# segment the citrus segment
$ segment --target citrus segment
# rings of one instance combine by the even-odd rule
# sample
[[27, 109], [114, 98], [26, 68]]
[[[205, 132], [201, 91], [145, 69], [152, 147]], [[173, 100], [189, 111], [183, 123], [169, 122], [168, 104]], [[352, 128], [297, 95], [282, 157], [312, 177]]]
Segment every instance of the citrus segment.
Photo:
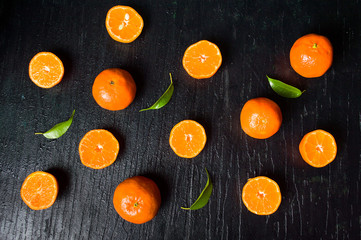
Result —
[[44, 88], [50, 88], [56, 85], [61, 81], [64, 74], [64, 67], [62, 61], [54, 54], [50, 52], [40, 52], [33, 57], [30, 62], [29, 67], [29, 76], [32, 81], [38, 86]]
[[277, 183], [271, 179], [263, 176], [253, 178], [249, 179], [247, 183], [244, 186], [242, 192], [242, 200], [248, 210], [255, 214], [260, 215], [269, 215], [275, 212], [278, 208], [281, 202], [281, 194], [280, 189]]
[[248, 135], [254, 138], [261, 139], [265, 139], [270, 137], [274, 135], [279, 129], [281, 125], [282, 121], [282, 115], [281, 111], [279, 107], [276, 103], [269, 99], [265, 98], [255, 98], [246, 102], [241, 111], [240, 118], [241, 126], [244, 132]]
[[143, 27], [144, 23], [142, 18], [137, 11], [132, 8], [128, 6], [122, 6], [118, 5], [120, 6], [115, 6], [110, 9], [107, 14], [106, 19], [106, 28], [110, 36], [115, 40], [119, 42], [125, 43], [129, 43], [133, 41], [141, 34]]
[[183, 120], [174, 126], [171, 131], [169, 141], [170, 145], [173, 150], [179, 157], [188, 158], [192, 158], [198, 155], [203, 149], [206, 143], [206, 134], [204, 129], [202, 125], [195, 121], [191, 120]]
[[26, 203], [27, 206], [34, 210], [40, 210], [48, 208], [53, 205], [57, 197], [58, 193], [58, 184], [56, 178], [52, 174], [40, 171], [36, 171], [31, 174], [25, 179], [23, 183], [20, 191], [22, 200]]
[[161, 202], [161, 197], [159, 189], [155, 182], [148, 178], [141, 176], [134, 176], [136, 177], [129, 178], [120, 183], [117, 187], [114, 193], [113, 200], [113, 204], [115, 209], [120, 216], [127, 221], [137, 224], [141, 224], [149, 221], [155, 217], [159, 209]]
[[84, 165], [90, 168], [97, 169], [102, 169], [106, 167], [111, 165], [116, 159], [119, 151], [119, 143], [117, 139], [113, 135], [113, 134], [106, 130], [100, 129], [95, 129], [97, 130], [92, 130], [85, 134], [85, 135], [81, 140], [79, 146], [79, 153], [81, 161]]
[[325, 166], [332, 162], [335, 158], [337, 153], [337, 147], [336, 142], [333, 136], [329, 133], [323, 130], [314, 130], [304, 136], [300, 143], [299, 148], [301, 155], [305, 162], [314, 167], [320, 168]]
[[322, 76], [330, 67], [332, 63], [333, 59], [333, 49], [330, 41], [325, 37], [320, 35], [314, 34], [308, 34], [298, 39], [293, 45], [290, 51], [290, 62], [293, 69], [299, 74], [304, 77], [309, 78], [313, 78]]
[[222, 59], [221, 53], [217, 45], [206, 40], [202, 40], [192, 45], [187, 48], [184, 54], [183, 61], [183, 66], [187, 73], [194, 78], [199, 79], [209, 78], [213, 76], [217, 71], [221, 65]]

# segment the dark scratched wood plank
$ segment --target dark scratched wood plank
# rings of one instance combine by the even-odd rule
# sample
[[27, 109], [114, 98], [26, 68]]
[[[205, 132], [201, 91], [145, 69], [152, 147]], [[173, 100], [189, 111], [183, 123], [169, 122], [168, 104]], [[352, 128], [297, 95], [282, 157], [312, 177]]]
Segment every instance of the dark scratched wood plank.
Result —
[[[137, 40], [130, 44], [118, 44], [108, 36], [104, 24], [106, 11], [120, 2], [108, 1], [38, 1], [0, 1], [0, 195], [0, 239], [266, 239], [360, 239], [361, 131], [360, 65], [361, 55], [360, 1], [220, 1], [126, 1], [121, 3], [135, 7], [146, 22], [143, 32]], [[135, 225], [124, 221], [115, 212], [112, 202], [113, 193], [119, 182], [136, 175], [151, 177], [158, 185], [162, 194], [162, 207], [154, 220], [142, 225]], [[302, 79], [289, 67], [288, 51], [296, 39], [311, 31], [329, 36], [334, 48], [334, 64], [325, 76], [317, 79]], [[116, 112], [106, 111], [97, 106], [90, 92], [95, 76], [105, 68], [120, 67], [132, 73], [137, 85], [137, 96], [128, 109]], [[270, 139], [258, 141], [247, 136], [240, 130], [239, 115], [243, 104], [249, 99], [262, 96], [270, 98], [280, 105], [283, 115], [283, 123], [279, 132]], [[78, 143], [85, 133], [94, 128], [105, 128], [112, 132], [120, 142], [121, 150], [117, 161], [110, 167], [97, 171], [84, 167], [78, 158]], [[271, 216], [255, 216], [242, 205], [241, 190], [247, 179], [259, 175], [269, 176], [279, 183], [283, 197], [279, 210]], [[181, 61], [185, 48], [203, 38], [216, 43], [221, 48], [223, 63], [218, 73], [210, 79], [198, 80], [190, 78], [183, 69]], [[21, 185], [27, 175], [36, 170], [49, 171], [57, 177], [60, 187], [58, 199], [50, 209], [32, 212], [22, 201], [19, 194]], [[303, 135], [317, 128], [325, 129], [334, 135], [338, 144], [338, 155], [333, 163], [322, 169], [312, 168], [303, 161], [298, 152], [298, 145]], [[193, 119], [204, 125], [208, 137], [206, 146], [202, 153], [194, 159], [182, 159], [176, 156], [169, 147], [168, 139], [170, 131], [175, 124], [184, 119]], [[30, 59], [39, 51], [52, 51], [63, 60], [65, 67], [64, 80], [54, 88], [45, 90], [37, 87], [29, 80], [27, 70]], [[307, 91], [300, 98], [289, 100], [277, 96], [266, 83], [266, 73]], [[32, 134], [68, 118], [74, 108], [76, 111], [74, 121], [68, 132], [58, 140], [50, 141]], [[197, 211], [183, 211], [179, 207], [192, 205], [206, 183], [205, 166], [209, 171], [215, 188], [208, 205]], [[175, 91], [170, 103], [161, 110], [138, 113], [139, 110], [154, 103], [169, 85], [169, 71], [173, 76]]]

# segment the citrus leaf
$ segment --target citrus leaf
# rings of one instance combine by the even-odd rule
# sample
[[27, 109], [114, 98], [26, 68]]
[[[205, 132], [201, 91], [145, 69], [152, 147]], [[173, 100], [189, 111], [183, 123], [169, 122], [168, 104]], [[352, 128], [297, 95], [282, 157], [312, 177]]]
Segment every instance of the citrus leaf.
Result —
[[62, 136], [69, 128], [72, 123], [75, 112], [75, 110], [74, 109], [71, 116], [68, 120], [57, 124], [49, 130], [44, 133], [36, 133], [34, 134], [38, 135], [40, 134], [49, 139], [56, 139]]
[[161, 108], [165, 106], [170, 100], [172, 96], [174, 91], [174, 87], [172, 79], [171, 73], [169, 73], [170, 77], [171, 84], [170, 85], [163, 95], [150, 107], [145, 109], [141, 109], [139, 112], [150, 110], [160, 109]]
[[271, 78], [266, 75], [267, 78], [272, 89], [279, 95], [283, 97], [290, 98], [297, 98], [301, 96], [304, 91], [302, 91], [297, 88], [282, 82], [278, 80], [274, 79]]
[[201, 208], [205, 206], [208, 202], [212, 192], [213, 187], [212, 183], [210, 179], [210, 176], [206, 168], [205, 168], [207, 175], [208, 180], [207, 181], [206, 185], [198, 198], [189, 208], [181, 207], [181, 209], [188, 210], [196, 210]]

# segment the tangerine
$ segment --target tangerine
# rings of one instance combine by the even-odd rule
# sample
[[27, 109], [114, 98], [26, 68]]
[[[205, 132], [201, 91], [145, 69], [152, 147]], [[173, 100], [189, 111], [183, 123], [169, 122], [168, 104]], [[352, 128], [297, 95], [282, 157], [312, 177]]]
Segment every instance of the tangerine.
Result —
[[241, 126], [244, 132], [248, 135], [254, 138], [261, 139], [265, 139], [270, 137], [274, 135], [279, 129], [281, 125], [282, 121], [282, 114], [280, 109], [278, 105], [273, 101], [267, 98], [260, 97], [252, 99], [246, 102], [241, 111], [240, 118]]
[[103, 71], [95, 78], [92, 89], [92, 94], [94, 98], [98, 105], [105, 109], [113, 111], [122, 110], [129, 106], [133, 101], [135, 97], [136, 91], [136, 85], [130, 73], [124, 70], [117, 68], [111, 68]]
[[161, 201], [161, 197], [160, 192], [158, 187], [154, 181], [148, 178], [141, 176], [136, 176], [127, 179], [120, 183], [115, 190], [113, 198], [113, 204], [115, 209], [120, 216], [125, 220], [129, 222], [137, 224], [141, 224], [149, 221], [153, 219], [156, 215], [160, 207]]
[[185, 52], [183, 58], [182, 62], [184, 68], [191, 77], [198, 79], [210, 78], [215, 74], [221, 65], [222, 59], [221, 53], [217, 45], [206, 40], [202, 40], [188, 47]]
[[310, 165], [314, 167], [320, 168], [325, 166], [332, 162], [335, 158], [337, 153], [337, 147], [336, 142], [333, 136], [329, 133], [323, 130], [318, 129], [308, 133], [304, 136], [299, 145], [299, 150], [304, 161]]
[[293, 45], [290, 51], [290, 62], [293, 69], [300, 75], [307, 78], [313, 78], [322, 76], [330, 67], [332, 63], [333, 59], [333, 49], [331, 43], [327, 37], [315, 34], [308, 34], [298, 39]]
[[40, 210], [45, 209], [51, 207], [54, 203], [57, 197], [58, 193], [58, 184], [56, 178], [51, 174], [46, 172], [40, 171], [36, 171], [27, 176], [23, 183], [21, 188], [20, 193], [22, 199], [28, 207], [34, 210]]
[[169, 139], [169, 142], [172, 149], [179, 157], [188, 158], [192, 158], [197, 156], [203, 149], [206, 143], [207, 137], [204, 129], [202, 125], [195, 121], [191, 120], [183, 120], [174, 126], [171, 131]]
[[38, 52], [31, 60], [29, 66], [29, 76], [32, 81], [38, 86], [44, 88], [50, 88], [58, 84], [62, 80], [64, 73], [64, 67], [62, 61], [54, 54], [50, 52]]
[[81, 162], [86, 166], [90, 168], [97, 169], [102, 169], [113, 164], [117, 157], [119, 150], [119, 141], [115, 138], [113, 134], [106, 130], [102, 129], [96, 129], [88, 132], [81, 140], [79, 144], [79, 153]]
[[132, 8], [128, 6], [124, 6], [118, 5], [120, 6], [115, 6], [110, 9], [107, 14], [106, 19], [106, 28], [110, 36], [115, 40], [119, 42], [125, 43], [129, 43], [133, 41], [141, 34], [144, 24], [143, 20], [137, 11]]
[[281, 201], [281, 194], [280, 189], [277, 183], [273, 180], [267, 177], [261, 176], [249, 179], [243, 188], [242, 193], [242, 200], [248, 210], [255, 214], [260, 215], [269, 215], [273, 213], [277, 210], [280, 205]]

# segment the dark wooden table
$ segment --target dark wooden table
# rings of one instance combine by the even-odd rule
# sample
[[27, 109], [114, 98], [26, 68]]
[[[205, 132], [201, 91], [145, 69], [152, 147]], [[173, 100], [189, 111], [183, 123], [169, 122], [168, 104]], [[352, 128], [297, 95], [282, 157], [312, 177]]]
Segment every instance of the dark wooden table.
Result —
[[[0, 224], [0, 239], [361, 239], [361, 223], [361, 93], [361, 1], [272, 1], [252, 0], [206, 1], [184, 0], [162, 1], [78, 1], [2, 0], [0, 4]], [[151, 222], [136, 226], [121, 219], [113, 208], [112, 197], [116, 186], [125, 179], [136, 175], [148, 176], [158, 184], [162, 194], [162, 205], [158, 214]], [[327, 36], [334, 46], [334, 64], [325, 75], [316, 79], [304, 79], [292, 70], [289, 63], [289, 50], [296, 39], [308, 33], [317, 33]], [[134, 76], [138, 89], [135, 100], [126, 110], [114, 112], [104, 110], [95, 103], [91, 93], [92, 84], [97, 74], [109, 67], [119, 67], [127, 70]], [[267, 97], [278, 103], [282, 109], [284, 121], [279, 132], [267, 140], [251, 139], [240, 129], [239, 116], [243, 104], [249, 99], [260, 96]], [[102, 170], [93, 170], [81, 165], [78, 153], [78, 144], [84, 133], [96, 128], [109, 129], [121, 141], [121, 150], [116, 163]], [[267, 176], [279, 182], [283, 197], [279, 210], [271, 216], [257, 216], [247, 210], [241, 200], [241, 190], [248, 178], [261, 175]], [[205, 80], [195, 80], [188, 76], [182, 66], [181, 60], [186, 47], [202, 39], [210, 40], [220, 47], [223, 57], [222, 66], [213, 78]], [[22, 201], [19, 193], [21, 185], [27, 175], [38, 170], [48, 171], [56, 176], [60, 185], [59, 195], [54, 205], [47, 210], [32, 211]], [[105, 28], [105, 17], [108, 10], [116, 4], [131, 5], [144, 17], [145, 27], [139, 38], [131, 44], [121, 44], [111, 39]], [[206, 148], [195, 158], [190, 160], [178, 158], [170, 148], [168, 141], [170, 130], [175, 124], [184, 119], [195, 119], [205, 127], [208, 137]], [[334, 162], [321, 169], [312, 168], [303, 161], [298, 151], [298, 145], [303, 135], [319, 127], [335, 135], [339, 151]], [[51, 51], [58, 55], [65, 65], [65, 74], [61, 83], [50, 89], [41, 89], [31, 82], [28, 75], [28, 65], [31, 58], [39, 51]], [[307, 90], [299, 99], [287, 99], [277, 96], [268, 85], [266, 74]], [[179, 207], [192, 205], [206, 183], [205, 167], [209, 170], [215, 188], [207, 206], [197, 211], [184, 211]], [[41, 136], [35, 136], [34, 132], [46, 130], [55, 124], [68, 118], [76, 108], [74, 121], [68, 132], [59, 139], [50, 141]], [[171, 102], [161, 110], [138, 113], [140, 109], [152, 105], [169, 85], [169, 71], [173, 74], [175, 89]]]

